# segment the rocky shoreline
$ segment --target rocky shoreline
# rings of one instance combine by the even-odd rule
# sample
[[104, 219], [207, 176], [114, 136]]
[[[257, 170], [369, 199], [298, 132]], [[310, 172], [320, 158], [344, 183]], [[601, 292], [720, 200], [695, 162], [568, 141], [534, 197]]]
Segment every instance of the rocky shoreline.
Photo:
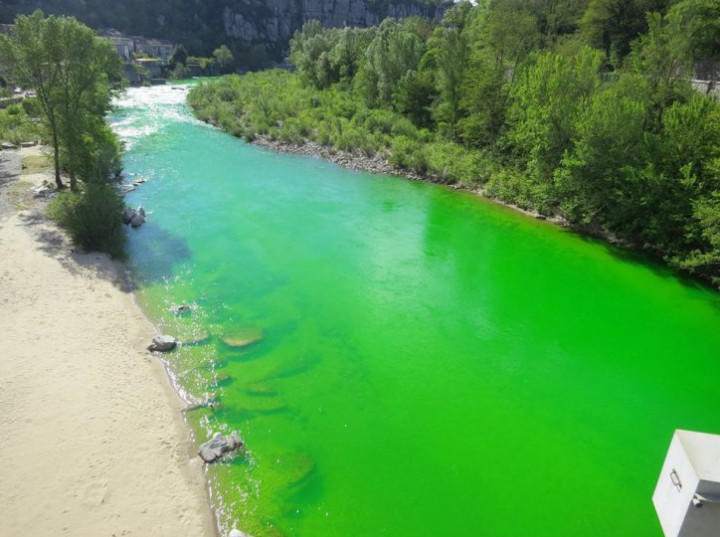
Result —
[[321, 158], [349, 170], [392, 175], [412, 180], [426, 182], [441, 185], [454, 190], [466, 191], [493, 202], [539, 220], [546, 220], [562, 227], [571, 227], [566, 220], [558, 216], [547, 217], [536, 212], [527, 210], [515, 205], [490, 196], [479, 186], [471, 188], [454, 183], [447, 183], [438, 177], [431, 174], [423, 174], [390, 164], [385, 156], [379, 153], [369, 156], [325, 146], [309, 140], [302, 144], [285, 143], [277, 140], [271, 140], [268, 136], [258, 135], [251, 143], [280, 152]]

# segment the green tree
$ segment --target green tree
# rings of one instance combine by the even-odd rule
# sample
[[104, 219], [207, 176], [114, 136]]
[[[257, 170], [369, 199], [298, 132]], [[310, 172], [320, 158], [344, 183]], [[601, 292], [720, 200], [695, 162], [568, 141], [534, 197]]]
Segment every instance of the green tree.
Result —
[[662, 13], [673, 0], [591, 0], [580, 22], [581, 31], [586, 43], [605, 52], [607, 56], [615, 65], [619, 65], [630, 52], [632, 42], [645, 33], [648, 29], [646, 14], [650, 12]]
[[356, 80], [360, 93], [370, 104], [382, 106], [393, 106], [395, 93], [401, 80], [411, 71], [416, 70], [425, 51], [424, 43], [414, 30], [412, 20], [407, 20], [400, 22], [394, 19], [386, 19], [381, 24], [367, 50], [365, 61], [361, 67]]
[[474, 43], [463, 79], [462, 104], [465, 113], [459, 127], [465, 142], [471, 145], [490, 145], [496, 141], [504, 124], [511, 91], [515, 83], [522, 64], [530, 52], [538, 48], [543, 40], [538, 27], [538, 20], [514, 0], [502, 0], [491, 5], [491, 10], [476, 10], [477, 17], [468, 27], [467, 32], [471, 35], [466, 39]]
[[224, 72], [228, 72], [232, 67], [234, 63], [234, 57], [231, 51], [226, 45], [222, 45], [222, 46], [214, 50], [213, 55], [220, 65]]
[[693, 92], [690, 82], [691, 63], [677, 44], [682, 38], [683, 29], [673, 24], [668, 24], [667, 20], [658, 13], [652, 13], [647, 16], [648, 32], [633, 43], [633, 50], [626, 60], [623, 70], [641, 76], [646, 82], [647, 99], [652, 100], [652, 105], [649, 109], [648, 130], [660, 131], [665, 110], [678, 101], [687, 101]]
[[65, 161], [71, 180], [71, 186], [75, 189], [77, 175], [82, 170], [78, 163], [80, 153], [85, 150], [85, 138], [96, 132], [98, 123], [91, 118], [103, 118], [110, 106], [112, 84], [121, 79], [121, 65], [120, 60], [111, 43], [96, 36], [92, 30], [71, 18], [50, 16], [46, 19], [40, 10], [29, 16], [18, 16], [12, 31], [8, 36], [0, 35], [0, 55], [7, 65], [12, 77], [18, 84], [36, 91], [43, 118], [50, 135], [54, 155], [55, 179], [58, 189], [64, 186], [60, 177], [61, 159]]
[[172, 69], [176, 68], [179, 63], [184, 66], [187, 62], [188, 54], [183, 44], [179, 44], [174, 47], [173, 52], [169, 60], [169, 63]]
[[525, 71], [520, 81], [513, 91], [513, 103], [508, 113], [510, 125], [508, 140], [526, 161], [530, 174], [542, 181], [551, 181], [554, 171], [560, 163], [566, 151], [571, 148], [580, 116], [601, 82], [599, 74], [603, 60], [603, 53], [584, 47], [577, 56], [569, 57], [548, 52], [539, 56], [535, 65]]
[[465, 75], [470, 55], [470, 48], [468, 36], [465, 30], [472, 12], [472, 5], [466, 1], [456, 5], [447, 12], [429, 40], [425, 63], [432, 63], [436, 76], [436, 82], [439, 95], [435, 105], [434, 115], [437, 122], [450, 138], [455, 138], [456, 128], [461, 112], [461, 84]]
[[700, 67], [706, 66], [707, 75], [710, 80], [706, 93], [710, 93], [714, 88], [717, 76], [717, 64], [720, 60], [720, 2], [713, 0], [683, 0], [671, 8], [668, 13], [667, 19], [672, 26], [677, 29], [677, 37], [674, 44], [683, 54], [686, 59]]

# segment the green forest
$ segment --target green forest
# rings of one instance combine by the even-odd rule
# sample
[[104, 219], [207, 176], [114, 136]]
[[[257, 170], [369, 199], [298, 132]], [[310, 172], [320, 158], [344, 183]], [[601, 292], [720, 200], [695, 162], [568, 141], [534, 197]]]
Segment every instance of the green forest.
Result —
[[387, 18], [378, 28], [323, 29], [318, 22], [309, 22], [292, 38], [289, 59], [296, 72], [273, 70], [202, 84], [191, 92], [189, 101], [197, 116], [249, 141], [261, 136], [289, 145], [313, 141], [327, 147], [388, 160], [392, 165], [434, 181], [480, 191], [485, 195], [542, 215], [562, 219], [574, 229], [661, 257], [672, 267], [720, 285], [720, 104], [710, 91], [701, 92], [691, 84], [695, 69], [705, 69], [711, 91], [720, 57], [720, 3], [714, 0], [485, 0], [476, 5], [458, 2], [439, 23], [413, 18], [400, 21]]

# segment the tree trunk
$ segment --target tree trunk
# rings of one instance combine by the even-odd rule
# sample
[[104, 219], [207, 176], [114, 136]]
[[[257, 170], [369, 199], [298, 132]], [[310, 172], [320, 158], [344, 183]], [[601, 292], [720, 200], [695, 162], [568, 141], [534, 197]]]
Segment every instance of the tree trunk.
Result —
[[58, 190], [62, 189], [66, 186], [62, 182], [60, 175], [59, 149], [59, 144], [57, 134], [53, 131], [53, 140], [54, 160], [55, 176], [55, 180]]

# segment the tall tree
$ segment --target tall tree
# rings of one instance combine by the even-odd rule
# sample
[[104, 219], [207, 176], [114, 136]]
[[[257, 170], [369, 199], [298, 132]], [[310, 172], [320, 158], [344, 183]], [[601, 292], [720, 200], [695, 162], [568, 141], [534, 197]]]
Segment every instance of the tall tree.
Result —
[[219, 62], [223, 72], [228, 72], [231, 68], [234, 62], [234, 57], [231, 51], [226, 45], [222, 45], [222, 46], [214, 50], [213, 54], [217, 61]]
[[402, 79], [411, 71], [417, 70], [420, 61], [425, 51], [425, 44], [418, 34], [411, 18], [400, 22], [394, 19], [386, 19], [381, 24], [367, 50], [365, 61], [361, 67], [356, 79], [358, 89], [368, 102], [374, 105], [390, 107], [394, 105], [394, 96]]
[[88, 136], [92, 137], [100, 127], [95, 119], [103, 117], [110, 107], [112, 85], [121, 79], [121, 65], [119, 57], [110, 42], [97, 37], [91, 29], [71, 18], [50, 16], [46, 19], [39, 9], [29, 16], [18, 16], [10, 35], [0, 35], [0, 56], [6, 64], [10, 76], [18, 85], [36, 90], [44, 121], [48, 129], [53, 149], [56, 185], [60, 188], [64, 186], [60, 177], [61, 161], [65, 163], [71, 179], [71, 187], [75, 187], [78, 174], [83, 170], [81, 153], [87, 150]]

